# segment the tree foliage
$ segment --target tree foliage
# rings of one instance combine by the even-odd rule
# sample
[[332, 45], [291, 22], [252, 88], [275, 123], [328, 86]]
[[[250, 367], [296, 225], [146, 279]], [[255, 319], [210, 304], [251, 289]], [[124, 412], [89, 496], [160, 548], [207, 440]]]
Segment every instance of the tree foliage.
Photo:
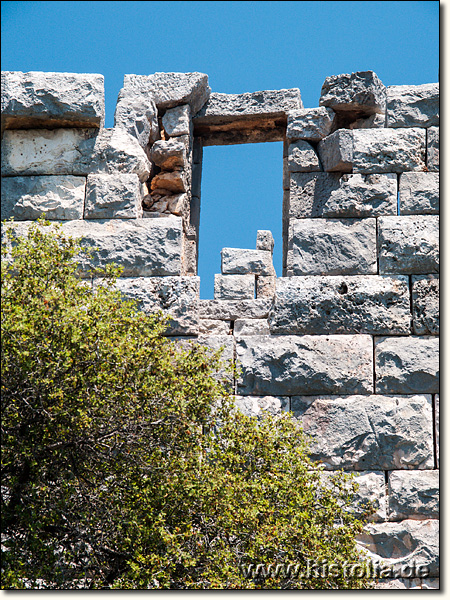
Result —
[[332, 577], [301, 578], [297, 572], [253, 570], [251, 565], [293, 564], [305, 567], [309, 561], [362, 564], [354, 542], [363, 525], [350, 511], [353, 484], [338, 472], [332, 486], [323, 484], [320, 469], [308, 459], [307, 439], [289, 416], [250, 418], [235, 409], [230, 396], [229, 380], [219, 352], [210, 352], [195, 343], [186, 349], [163, 335], [166, 323], [161, 314], [145, 315], [115, 289], [114, 282], [120, 270], [112, 265], [89, 281], [80, 279], [76, 259], [85, 251], [79, 241], [68, 238], [56, 227], [42, 221], [21, 238], [9, 234], [2, 264], [2, 486], [3, 588], [106, 589], [252, 589], [351, 588], [368, 586], [366, 580], [340, 572]]

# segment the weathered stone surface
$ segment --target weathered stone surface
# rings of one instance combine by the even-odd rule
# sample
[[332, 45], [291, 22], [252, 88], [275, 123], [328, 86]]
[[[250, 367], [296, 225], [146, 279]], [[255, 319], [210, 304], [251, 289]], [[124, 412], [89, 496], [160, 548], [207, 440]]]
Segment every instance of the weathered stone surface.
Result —
[[[294, 396], [291, 401], [291, 409], [294, 415], [301, 423], [305, 432], [312, 436], [311, 458], [322, 462], [326, 469], [382, 470], [391, 469], [429, 469], [433, 467], [433, 447], [431, 395], [403, 396], [373, 396]], [[345, 353], [337, 350], [343, 363]]]
[[431, 127], [427, 129], [427, 166], [428, 170], [434, 172], [439, 170], [439, 127]]
[[129, 174], [122, 173], [118, 174], [92, 174], [87, 176], [86, 197], [84, 219], [90, 219], [135, 218], [142, 216], [142, 199], [141, 186], [137, 174]]
[[234, 335], [237, 337], [241, 336], [256, 335], [270, 335], [269, 327], [267, 319], [237, 319], [234, 324]]
[[201, 319], [215, 319], [231, 321], [241, 318], [267, 319], [273, 299], [265, 298], [250, 300], [199, 300], [199, 315]]
[[273, 236], [270, 230], [257, 230], [256, 250], [262, 250], [269, 251], [273, 254], [274, 244], [275, 244]]
[[318, 142], [323, 138], [330, 134], [334, 116], [334, 111], [324, 107], [301, 109], [289, 112], [288, 116], [286, 136], [288, 140], [295, 141], [300, 139], [312, 142]]
[[304, 140], [300, 140], [289, 145], [288, 163], [288, 167], [291, 172], [303, 172], [322, 171], [317, 154], [311, 144]]
[[175, 171], [171, 172], [161, 171], [152, 178], [151, 183], [151, 188], [155, 193], [161, 190], [165, 191], [167, 193], [179, 194], [187, 191], [187, 184], [185, 175], [183, 171]]
[[395, 85], [387, 87], [387, 126], [395, 128], [398, 127], [427, 127], [439, 125], [439, 83], [429, 83], [431, 84], [413, 85]]
[[248, 416], [259, 417], [265, 412], [269, 413], [275, 416], [279, 416], [284, 412], [289, 411], [289, 398], [287, 397], [262, 396], [258, 397], [240, 396], [235, 396], [234, 400], [236, 405], [242, 412]]
[[245, 395], [281, 395], [331, 393], [371, 393], [373, 389], [372, 356], [372, 338], [366, 335], [346, 336], [306, 336], [256, 336], [242, 337], [237, 340], [237, 358], [243, 374], [238, 384], [238, 393]]
[[267, 275], [274, 275], [274, 270], [272, 263], [272, 252], [263, 250], [242, 249], [230, 248], [223, 248], [221, 252], [221, 264], [222, 274], [244, 274]]
[[185, 214], [189, 205], [189, 199], [187, 194], [180, 194], [176, 195], [168, 196], [168, 201], [167, 210], [172, 214], [177, 216], [181, 216]]
[[397, 214], [397, 174], [345, 174], [341, 176], [337, 173], [292, 173], [291, 180], [289, 210], [289, 218], [304, 218], [321, 217], [336, 218], [345, 217], [356, 218]]
[[272, 334], [332, 334], [336, 333], [400, 334], [408, 334], [411, 330], [411, 323], [408, 277], [384, 277], [376, 276], [310, 276], [281, 278], [277, 280], [276, 298], [269, 317], [270, 329]]
[[435, 417], [434, 420], [435, 443], [436, 463], [437, 468], [439, 468], [439, 398], [440, 394], [436, 394], [434, 398]]
[[427, 275], [422, 276], [412, 276], [412, 283], [413, 321], [413, 332], [417, 335], [439, 335], [440, 318], [439, 313], [439, 276]]
[[252, 299], [255, 297], [255, 276], [250, 274], [242, 275], [225, 275], [215, 274], [214, 283], [214, 298], [218, 300], [229, 300]]
[[439, 470], [422, 470], [420, 471], [393, 471], [389, 473], [388, 503], [389, 521], [397, 521], [405, 519], [424, 519], [439, 518]]
[[162, 118], [162, 124], [167, 135], [172, 137], [190, 134], [190, 110], [189, 105], [182, 105], [167, 110]]
[[45, 214], [45, 218], [51, 220], [63, 220], [82, 219], [83, 215], [86, 184], [86, 178], [68, 175], [55, 176], [6, 177], [2, 179], [1, 192], [1, 209], [2, 219], [8, 219], [13, 216], [15, 220], [32, 220], [40, 218]]
[[380, 273], [387, 274], [427, 274], [439, 272], [439, 217], [434, 215], [422, 215], [418, 216], [402, 216], [398, 217], [390, 216], [378, 218], [378, 245]]
[[399, 393], [403, 394], [420, 393], [439, 393], [439, 337], [383, 337], [375, 340], [375, 359], [376, 389], [377, 393]]
[[353, 173], [385, 173], [389, 172], [400, 173], [406, 171], [423, 171], [425, 167], [425, 130], [420, 128], [400, 129], [359, 129], [353, 130]]
[[426, 214], [439, 214], [439, 173], [425, 172], [408, 172], [401, 175], [399, 188], [400, 196], [400, 215]]
[[216, 335], [229, 335], [231, 332], [231, 321], [223, 321], [215, 319], [199, 319], [199, 334]]
[[358, 72], [327, 77], [322, 87], [319, 105], [329, 107], [338, 113], [351, 113], [354, 121], [358, 117], [367, 116], [376, 113], [381, 113], [385, 112], [386, 102], [386, 89], [376, 74], [372, 71], [361, 71]]
[[287, 267], [293, 275], [376, 274], [377, 270], [376, 249], [376, 228], [375, 219], [345, 219], [341, 220], [333, 219], [300, 219], [290, 221]]
[[117, 279], [116, 286], [127, 298], [135, 299], [138, 303], [140, 309], [148, 313], [152, 313], [161, 310], [171, 318], [165, 335], [197, 335], [199, 331], [198, 305], [200, 281], [199, 277], [155, 277], [121, 278]]
[[319, 157], [324, 171], [329, 172], [337, 172], [342, 173], [351, 172], [353, 167], [353, 131], [346, 129], [339, 129], [319, 142], [317, 148]]
[[378, 128], [382, 128], [386, 126], [386, 113], [377, 113], [367, 117], [358, 119], [348, 124], [348, 129], [363, 129]]
[[104, 76], [97, 74], [83, 74], [44, 72], [14, 72], [6, 71], [1, 74], [1, 129], [25, 129], [61, 127], [102, 127], [104, 123]]
[[421, 521], [407, 519], [398, 523], [375, 523], [366, 525], [365, 530], [357, 539], [359, 546], [366, 551], [369, 559], [384, 564], [383, 569], [390, 567], [408, 579], [414, 571], [413, 566], [418, 567], [428, 568], [430, 576], [435, 576], [439, 574], [439, 521], [433, 519]]
[[276, 283], [277, 279], [276, 276], [258, 276], [256, 279], [256, 298], [262, 298], [264, 297], [269, 298], [273, 298], [276, 293]]
[[171, 139], [169, 140], [160, 140], [154, 143], [150, 152], [150, 157], [153, 162], [164, 170], [170, 171], [183, 168], [187, 162], [186, 145], [183, 140], [175, 139]]
[[86, 175], [90, 173], [115, 173], [119, 172], [136, 173], [141, 181], [145, 181], [150, 174], [151, 166], [144, 152], [136, 140], [122, 129], [103, 129], [99, 131], [92, 129], [61, 129], [9, 130], [5, 131], [2, 143], [2, 176], [19, 175]]

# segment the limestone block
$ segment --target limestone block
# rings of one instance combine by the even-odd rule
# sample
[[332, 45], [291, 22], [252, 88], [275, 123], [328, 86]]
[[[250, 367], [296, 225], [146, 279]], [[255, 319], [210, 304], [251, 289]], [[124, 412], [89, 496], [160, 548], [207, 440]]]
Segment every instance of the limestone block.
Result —
[[129, 174], [121, 173], [119, 174], [92, 174], [87, 176], [86, 198], [84, 218], [88, 219], [137, 218], [142, 215], [142, 199], [141, 186], [137, 174]]
[[270, 333], [268, 324], [267, 319], [237, 319], [234, 324], [234, 335], [237, 337], [241, 336], [256, 335], [269, 335]]
[[244, 300], [199, 300], [199, 315], [201, 319], [215, 319], [231, 321], [242, 318], [267, 319], [270, 307], [272, 303], [272, 299], [268, 298], [260, 298], [262, 299]]
[[262, 250], [227, 248], [223, 248], [221, 252], [221, 264], [222, 274], [243, 274], [270, 275], [274, 275], [274, 269], [272, 263], [272, 254], [270, 251]]
[[388, 504], [389, 521], [397, 521], [405, 519], [415, 519], [419, 520], [426, 519], [439, 518], [439, 470], [422, 470], [420, 471], [393, 471], [389, 473]]
[[276, 283], [277, 279], [276, 276], [258, 276], [256, 279], [256, 298], [262, 298], [264, 297], [269, 298], [273, 298], [276, 293]]
[[387, 87], [387, 126], [395, 128], [400, 127], [427, 127], [439, 125], [439, 83], [429, 83], [431, 84], [413, 85], [395, 85]]
[[327, 77], [322, 87], [319, 105], [332, 108], [336, 113], [350, 113], [360, 116], [367, 116], [376, 113], [381, 113], [385, 112], [386, 102], [386, 89], [376, 74], [372, 71], [362, 71], [358, 72]]
[[419, 335], [439, 335], [440, 318], [439, 313], [439, 276], [427, 275], [422, 276], [412, 276], [413, 330], [414, 334]]
[[399, 273], [410, 274], [426, 274], [439, 272], [439, 217], [435, 215], [421, 215], [419, 216], [404, 216], [396, 217], [392, 216], [380, 217], [378, 221], [378, 238], [379, 268], [381, 274], [395, 274]]
[[427, 129], [427, 166], [428, 170], [434, 172], [439, 170], [439, 127], [431, 127]]
[[386, 125], [386, 113], [377, 113], [371, 115], [367, 117], [360, 118], [348, 124], [348, 129], [361, 129], [380, 128], [384, 128]]
[[301, 109], [289, 112], [288, 116], [286, 136], [288, 140], [295, 141], [300, 139], [312, 142], [318, 142], [323, 138], [330, 135], [334, 116], [334, 111], [324, 107]]
[[435, 405], [434, 403], [435, 411], [434, 425], [435, 439], [435, 446], [437, 466], [439, 469], [439, 394], [436, 394], [435, 397]]
[[395, 393], [407, 394], [416, 393], [439, 393], [439, 337], [382, 337], [375, 340], [375, 369], [376, 379], [375, 388], [378, 393]]
[[251, 299], [255, 298], [255, 276], [251, 274], [241, 275], [225, 275], [215, 274], [214, 279], [214, 298], [218, 300], [228, 300]]
[[262, 250], [269, 251], [273, 254], [274, 244], [275, 244], [273, 236], [270, 230], [257, 230], [256, 250]]
[[306, 141], [300, 140], [289, 145], [288, 164], [289, 171], [294, 172], [303, 172], [322, 171], [318, 157], [313, 147]]
[[86, 178], [68, 175], [55, 176], [6, 177], [2, 179], [1, 192], [1, 209], [2, 219], [8, 219], [13, 216], [15, 220], [36, 220], [44, 215], [47, 220], [70, 220], [83, 218], [84, 203], [86, 184]]
[[97, 74], [83, 74], [44, 72], [16, 72], [6, 71], [1, 74], [1, 129], [25, 129], [63, 127], [102, 127], [104, 123], [104, 76]]
[[291, 178], [289, 214], [290, 218], [304, 218], [321, 217], [336, 218], [345, 217], [356, 218], [397, 214], [397, 174], [345, 174], [341, 176], [337, 173], [292, 173]]
[[90, 173], [136, 173], [141, 181], [145, 181], [150, 174], [151, 166], [144, 152], [135, 139], [121, 129], [104, 129], [99, 131], [92, 129], [37, 129], [33, 130], [6, 130], [2, 142], [2, 175], [86, 175]]
[[382, 470], [391, 469], [429, 469], [433, 467], [433, 447], [431, 395], [402, 396], [383, 396], [379, 395], [363, 396], [322, 396], [296, 396], [291, 399], [291, 410], [307, 434], [312, 436], [311, 458], [324, 464], [326, 469]]
[[168, 201], [167, 210], [172, 214], [177, 216], [181, 216], [186, 214], [187, 208], [189, 204], [189, 199], [187, 194], [179, 194], [173, 195], [168, 197]]
[[165, 335], [197, 335], [199, 331], [198, 305], [200, 281], [199, 277], [188, 276], [184, 277], [172, 277], [154, 277], [120, 278], [116, 280], [116, 287], [122, 292], [125, 297], [137, 300], [140, 309], [148, 313], [153, 313], [161, 310], [171, 318]]
[[377, 270], [376, 249], [376, 226], [375, 219], [300, 219], [291, 221], [289, 232], [288, 253], [288, 261], [287, 268], [292, 271], [292, 275], [376, 274]]
[[285, 395], [327, 393], [357, 393], [370, 394], [373, 389], [373, 375], [372, 371], [373, 353], [371, 337], [366, 335], [344, 336], [306, 336], [251, 336], [238, 338], [236, 347], [238, 364], [242, 371], [242, 376], [238, 384], [238, 393], [245, 395]]
[[399, 188], [400, 198], [400, 215], [426, 214], [439, 214], [439, 173], [427, 172], [408, 172], [401, 175]]
[[235, 404], [242, 412], [248, 416], [255, 417], [260, 417], [264, 412], [269, 413], [275, 416], [279, 416], [284, 412], [289, 411], [289, 398], [281, 396], [282, 397], [264, 396], [257, 397], [241, 396], [235, 396]]
[[374, 276], [313, 276], [278, 278], [275, 301], [269, 316], [271, 334], [313, 334], [362, 333], [384, 335], [409, 334], [411, 330], [410, 300], [408, 280], [407, 276], [391, 277]]
[[370, 560], [384, 563], [383, 569], [390, 567], [408, 579], [414, 571], [413, 567], [415, 564], [416, 570], [420, 567], [427, 568], [430, 576], [437, 576], [439, 572], [439, 521], [433, 519], [420, 521], [408, 519], [397, 523], [373, 523], [365, 526], [365, 531], [357, 537], [359, 547], [365, 551]]
[[324, 171], [329, 172], [338, 172], [342, 173], [351, 172], [353, 167], [353, 131], [346, 129], [340, 129], [320, 141], [317, 147], [319, 157]]
[[386, 173], [390, 172], [399, 173], [406, 171], [423, 171], [425, 167], [426, 134], [425, 130], [420, 128], [398, 129], [359, 129], [353, 130], [353, 173]]
[[190, 109], [188, 104], [172, 108], [167, 110], [162, 118], [162, 124], [167, 135], [173, 137], [184, 135], [190, 135]]
[[187, 164], [186, 145], [183, 140], [175, 139], [171, 139], [169, 140], [160, 140], [154, 143], [151, 149], [150, 154], [151, 160], [163, 170], [169, 171], [182, 168]]
[[215, 319], [199, 319], [199, 334], [214, 335], [229, 335], [231, 332], [231, 321], [223, 321]]
[[167, 192], [165, 194], [179, 194], [187, 191], [187, 186], [185, 174], [181, 171], [175, 171], [171, 172], [161, 171], [152, 178], [151, 183], [151, 188], [156, 194], [159, 190]]
[[142, 149], [147, 149], [148, 145], [159, 139], [160, 135], [158, 121], [158, 111], [152, 95], [130, 76], [125, 75], [123, 88], [119, 92], [117, 103], [114, 116], [114, 127], [123, 129], [137, 140]]

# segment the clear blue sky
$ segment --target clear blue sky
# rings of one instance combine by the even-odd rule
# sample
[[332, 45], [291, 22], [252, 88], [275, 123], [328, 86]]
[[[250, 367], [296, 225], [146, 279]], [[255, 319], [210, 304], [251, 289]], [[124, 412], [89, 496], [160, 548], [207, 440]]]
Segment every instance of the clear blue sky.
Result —
[[[439, 1], [363, 2], [353, 1], [247, 2], [233, 1], [169, 2], [69, 2], [17, 2], [2, 2], [2, 70], [80, 72], [102, 73], [105, 77], [106, 107], [106, 127], [112, 127], [116, 100], [125, 73], [150, 74], [156, 72], [202, 72], [208, 74], [212, 91], [230, 93], [299, 87], [305, 107], [317, 107], [323, 80], [330, 75], [370, 69], [376, 72], [385, 85], [430, 83], [438, 81], [439, 35]], [[282, 143], [205, 148], [204, 154], [199, 267], [202, 297], [212, 297], [213, 274], [220, 272], [220, 251], [222, 247], [255, 248], [257, 229], [271, 229], [276, 240], [274, 260], [279, 277], [281, 270]]]

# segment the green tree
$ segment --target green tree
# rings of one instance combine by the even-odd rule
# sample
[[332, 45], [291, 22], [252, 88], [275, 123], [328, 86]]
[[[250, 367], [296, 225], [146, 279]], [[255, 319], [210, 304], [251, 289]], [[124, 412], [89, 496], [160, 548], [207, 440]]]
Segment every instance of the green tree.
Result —
[[2, 263], [2, 489], [2, 588], [105, 589], [290, 589], [367, 587], [367, 580], [340, 571], [326, 577], [299, 577], [298, 566], [304, 571], [309, 561], [362, 564], [354, 542], [363, 525], [351, 513], [353, 483], [338, 472], [332, 486], [323, 484], [319, 468], [308, 459], [307, 439], [288, 415], [276, 418], [267, 414], [257, 421], [234, 409], [225, 367], [218, 353], [194, 344], [187, 349], [163, 336], [166, 323], [161, 314], [145, 315], [115, 289], [114, 282], [120, 270], [111, 265], [90, 281], [79, 279], [76, 259], [85, 251], [79, 241], [66, 237], [59, 228], [41, 221], [24, 236], [14, 236], [14, 227], [8, 225]]

